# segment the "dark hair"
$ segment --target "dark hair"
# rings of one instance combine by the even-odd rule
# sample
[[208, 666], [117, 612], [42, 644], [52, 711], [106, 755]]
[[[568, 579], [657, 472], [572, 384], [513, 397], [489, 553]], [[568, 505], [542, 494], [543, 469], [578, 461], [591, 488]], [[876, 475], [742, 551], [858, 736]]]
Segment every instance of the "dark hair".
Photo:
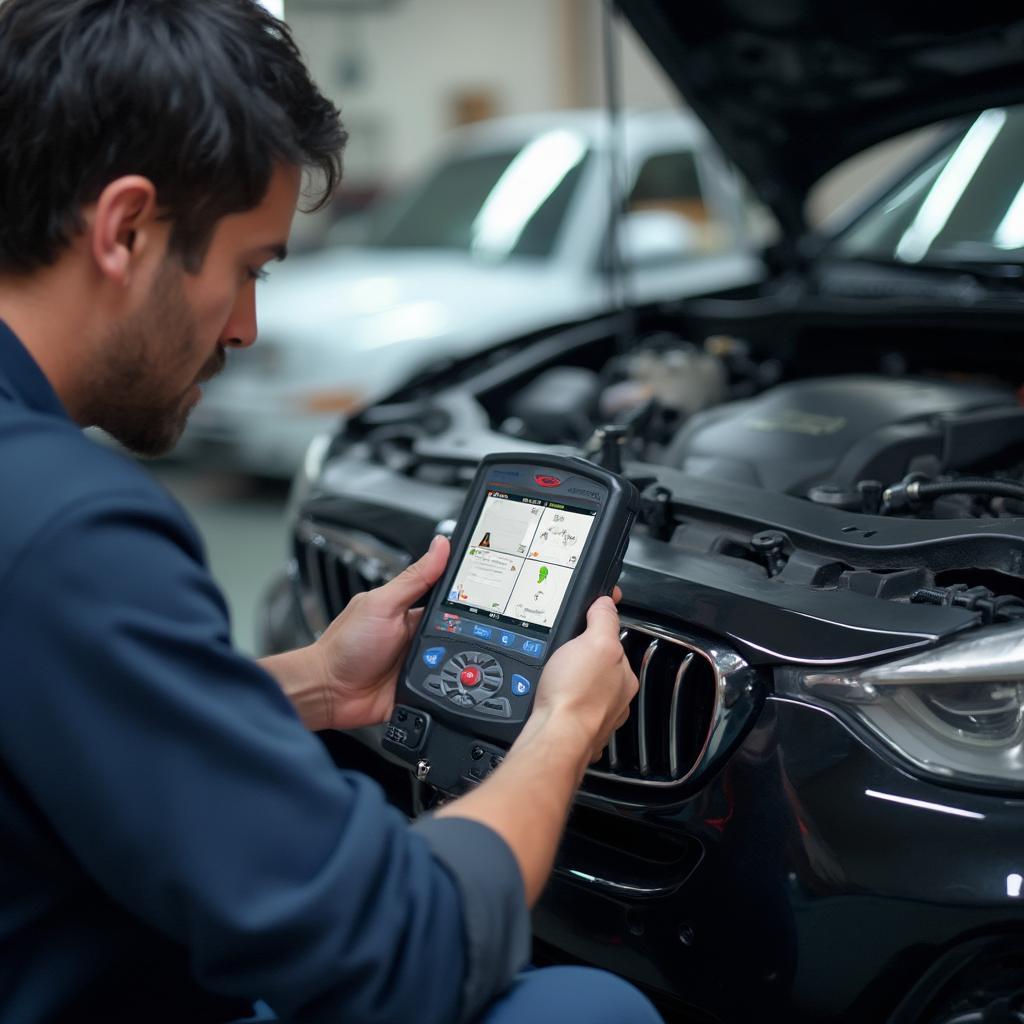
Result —
[[171, 246], [193, 271], [201, 263], [217, 220], [228, 214], [252, 209], [262, 201], [276, 165], [286, 164], [317, 172], [310, 209], [325, 206], [341, 177], [341, 152], [347, 139], [336, 107], [314, 86], [288, 28], [252, 0], [1, 0], [0, 5], [0, 272], [26, 273], [52, 263], [82, 226], [81, 210], [119, 176], [139, 173], [155, 183], [159, 204], [173, 224]]

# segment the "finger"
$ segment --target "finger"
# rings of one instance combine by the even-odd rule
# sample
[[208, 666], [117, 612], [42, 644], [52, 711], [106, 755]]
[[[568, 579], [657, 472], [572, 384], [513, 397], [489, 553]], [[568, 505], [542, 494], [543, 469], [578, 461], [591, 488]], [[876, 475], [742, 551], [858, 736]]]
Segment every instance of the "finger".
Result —
[[439, 535], [434, 537], [426, 553], [397, 576], [375, 592], [384, 606], [385, 612], [397, 613], [407, 609], [427, 592], [440, 577], [444, 571], [449, 556], [450, 546], [447, 539]]
[[613, 589], [611, 596], [615, 604], [618, 605], [622, 600], [623, 595], [620, 587], [617, 584]]
[[604, 596], [597, 599], [591, 606], [587, 613], [587, 632], [613, 634], [617, 644], [620, 626], [617, 609], [611, 597]]

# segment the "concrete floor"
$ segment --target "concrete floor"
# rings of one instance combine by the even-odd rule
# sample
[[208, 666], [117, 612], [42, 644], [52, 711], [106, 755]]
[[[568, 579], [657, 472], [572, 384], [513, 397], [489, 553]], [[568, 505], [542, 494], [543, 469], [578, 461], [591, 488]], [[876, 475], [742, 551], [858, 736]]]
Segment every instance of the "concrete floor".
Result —
[[196, 523], [205, 541], [212, 574], [225, 593], [231, 615], [233, 640], [240, 650], [253, 655], [256, 651], [256, 625], [259, 602], [272, 577], [285, 564], [287, 537], [283, 515], [288, 489], [284, 482], [257, 481], [247, 477], [181, 464], [159, 462], [144, 467], [176, 496]]

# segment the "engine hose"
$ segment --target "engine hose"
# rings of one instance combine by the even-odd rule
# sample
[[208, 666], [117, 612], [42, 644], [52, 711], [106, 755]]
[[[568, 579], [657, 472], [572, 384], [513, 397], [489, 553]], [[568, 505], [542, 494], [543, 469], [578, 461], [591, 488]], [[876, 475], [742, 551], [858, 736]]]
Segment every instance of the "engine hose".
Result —
[[1024, 485], [1006, 481], [1000, 481], [978, 478], [964, 478], [956, 480], [927, 482], [917, 480], [905, 481], [887, 488], [883, 494], [883, 500], [889, 511], [898, 511], [904, 508], [917, 506], [931, 502], [940, 497], [955, 494], [972, 494], [996, 497], [1005, 497], [1024, 501]]

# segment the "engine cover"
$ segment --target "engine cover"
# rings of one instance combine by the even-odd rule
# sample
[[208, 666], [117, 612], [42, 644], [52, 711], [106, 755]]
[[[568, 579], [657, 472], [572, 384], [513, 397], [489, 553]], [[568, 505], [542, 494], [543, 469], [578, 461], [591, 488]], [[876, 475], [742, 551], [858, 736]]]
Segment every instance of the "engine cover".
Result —
[[[692, 474], [736, 481], [780, 492], [802, 495], [821, 482], [852, 488], [862, 478], [892, 482], [902, 477], [911, 458], [928, 453], [942, 458], [947, 418], [1000, 407], [1015, 417], [1018, 401], [1010, 389], [980, 384], [910, 379], [902, 380], [867, 375], [804, 380], [781, 385], [754, 398], [723, 405], [693, 417], [674, 439], [664, 461]], [[999, 448], [999, 437], [993, 436], [993, 451]]]

